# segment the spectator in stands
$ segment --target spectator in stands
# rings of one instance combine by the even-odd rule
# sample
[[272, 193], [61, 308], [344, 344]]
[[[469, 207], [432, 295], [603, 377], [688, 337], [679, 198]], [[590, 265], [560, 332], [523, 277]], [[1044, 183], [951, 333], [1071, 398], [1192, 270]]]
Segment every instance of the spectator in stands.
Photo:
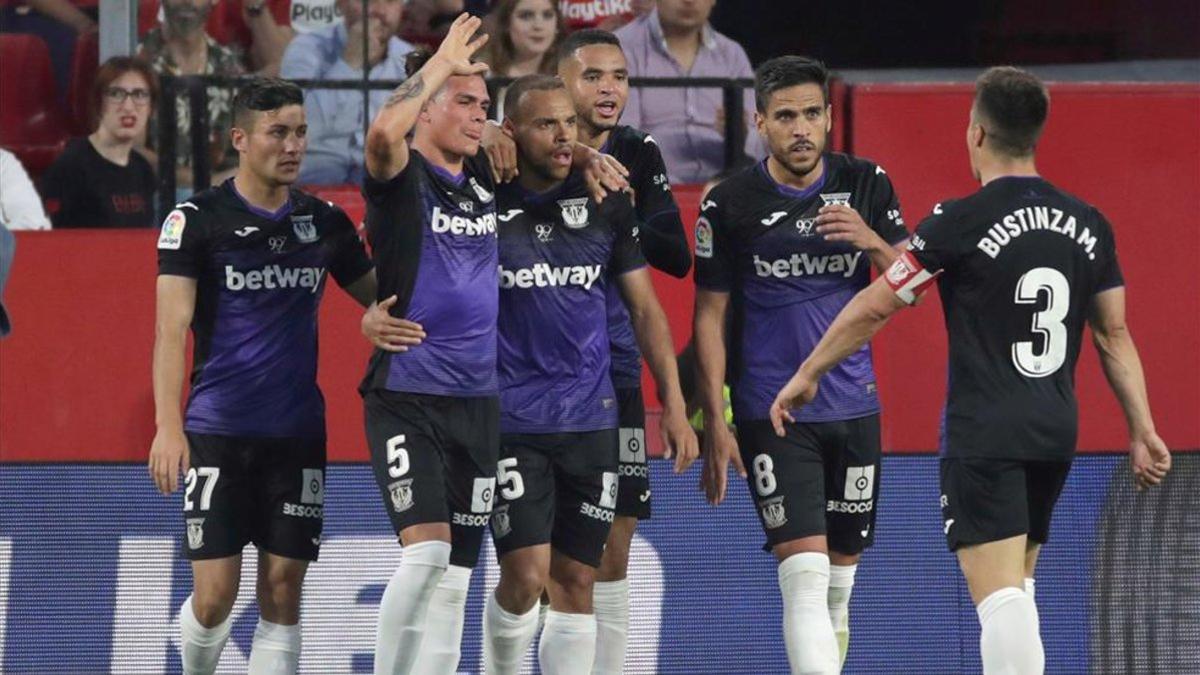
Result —
[[573, 31], [588, 28], [598, 28], [603, 30], [614, 31], [635, 19], [652, 11], [654, 7], [654, 0], [559, 0], [559, 7], [568, 31]]
[[[500, 0], [487, 18], [485, 25], [490, 38], [478, 58], [489, 65], [489, 75], [514, 78], [535, 73], [555, 74], [557, 64], [556, 55], [558, 43], [565, 34], [565, 27], [557, 6], [553, 0]], [[504, 90], [496, 98], [494, 119], [503, 120]]]
[[156, 187], [156, 177], [150, 162], [133, 147], [143, 135], [157, 91], [157, 83], [153, 70], [144, 60], [128, 57], [113, 57], [98, 69], [90, 101], [94, 131], [88, 137], [73, 139], [41, 178], [41, 193], [56, 228], [120, 228], [151, 227], [155, 225], [154, 195]]
[[[616, 31], [625, 51], [631, 77], [694, 77], [753, 78], [753, 72], [747, 55], [739, 44], [714, 30], [707, 22], [716, 0], [658, 0], [656, 10]], [[723, 169], [725, 117], [722, 89], [694, 88], [681, 89], [634, 87], [631, 91], [621, 122], [652, 134], [661, 149], [672, 183], [702, 183]], [[757, 158], [763, 150], [757, 134], [747, 134], [746, 152]], [[744, 119], [747, 124], [753, 120], [754, 104], [751, 92], [744, 92]]]
[[[363, 67], [363, 38], [367, 40], [367, 68], [371, 79], [400, 80], [405, 79], [404, 56], [414, 48], [396, 36], [403, 16], [403, 0], [370, 0], [364, 22], [361, 0], [337, 0], [344, 20], [337, 26], [297, 36], [286, 51], [281, 68], [282, 77], [292, 79], [362, 80]], [[361, 183], [363, 176], [364, 130], [364, 104], [362, 92], [355, 90], [314, 89], [307, 92], [305, 106], [308, 129], [308, 146], [299, 177], [300, 184], [327, 184]], [[388, 89], [371, 91], [367, 122], [371, 119], [391, 94]]]
[[221, 42], [237, 44], [246, 56], [248, 69], [262, 76], [278, 76], [282, 56], [297, 30], [305, 32], [334, 24], [333, 0], [225, 0], [217, 3], [213, 12], [222, 29], [222, 35], [217, 36]]
[[[163, 0], [163, 24], [146, 34], [140, 47], [140, 55], [149, 62], [159, 75], [204, 75], [235, 76], [243, 73], [242, 56], [236, 48], [221, 45], [205, 33], [206, 22], [216, 0]], [[232, 126], [232, 88], [207, 87], [210, 158], [213, 184], [231, 176], [237, 163], [237, 154], [233, 151], [228, 131]], [[192, 185], [191, 127], [190, 110], [186, 96], [180, 95], [176, 101], [177, 129], [176, 149], [178, 170], [177, 179], [181, 184]], [[152, 130], [150, 144], [154, 142]]]
[[97, 23], [92, 16], [82, 10], [69, 0], [0, 0], [0, 32], [34, 34], [43, 38], [47, 45], [51, 58], [60, 103], [65, 103], [70, 82], [71, 63], [77, 36], [97, 30]]
[[479, 58], [490, 66], [490, 75], [514, 78], [535, 73], [552, 74], [556, 71], [556, 46], [566, 31], [558, 8], [552, 0], [500, 0], [488, 17], [488, 32], [492, 36]]
[[10, 230], [43, 230], [48, 229], [52, 226], [43, 209], [41, 200], [27, 173], [16, 156], [4, 149], [0, 149], [0, 225]]

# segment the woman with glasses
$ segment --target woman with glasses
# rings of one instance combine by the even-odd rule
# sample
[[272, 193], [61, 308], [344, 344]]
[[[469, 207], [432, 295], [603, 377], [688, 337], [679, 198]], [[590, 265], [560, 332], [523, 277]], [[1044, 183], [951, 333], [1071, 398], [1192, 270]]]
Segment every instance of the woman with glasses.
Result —
[[153, 200], [156, 184], [155, 173], [149, 161], [134, 149], [135, 143], [143, 137], [157, 91], [157, 80], [151, 67], [143, 60], [127, 57], [113, 57], [98, 69], [90, 103], [94, 131], [86, 137], [73, 139], [41, 179], [40, 190], [54, 228], [128, 228], [151, 227], [155, 225]]

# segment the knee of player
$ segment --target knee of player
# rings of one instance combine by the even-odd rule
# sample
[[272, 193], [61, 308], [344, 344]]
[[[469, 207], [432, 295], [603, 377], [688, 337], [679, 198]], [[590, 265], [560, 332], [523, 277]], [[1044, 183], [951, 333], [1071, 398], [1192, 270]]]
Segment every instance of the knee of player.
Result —
[[554, 584], [568, 593], [590, 597], [596, 574], [596, 569], [585, 565], [578, 564], [566, 566], [561, 566], [551, 571], [551, 576]]
[[508, 587], [515, 594], [526, 600], [531, 599], [535, 600], [540, 597], [547, 584], [548, 576], [548, 571], [532, 565], [512, 569], [505, 569], [502, 575], [502, 584]]
[[260, 607], [263, 612], [275, 615], [282, 613], [289, 614], [299, 607], [303, 575], [281, 574], [273, 574], [259, 580], [257, 595]]
[[237, 584], [217, 584], [198, 585], [194, 590], [192, 600], [192, 609], [196, 619], [200, 624], [206, 627], [213, 627], [223, 622], [229, 615], [232, 610], [238, 591]]

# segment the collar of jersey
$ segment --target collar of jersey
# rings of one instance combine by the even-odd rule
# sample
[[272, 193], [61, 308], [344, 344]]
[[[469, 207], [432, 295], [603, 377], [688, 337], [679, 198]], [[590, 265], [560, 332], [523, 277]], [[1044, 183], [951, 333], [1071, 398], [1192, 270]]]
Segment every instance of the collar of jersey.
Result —
[[242, 196], [235, 186], [233, 177], [226, 179], [224, 184], [237, 199], [249, 212], [258, 217], [273, 221], [279, 221], [291, 213], [293, 206], [290, 193], [287, 201], [277, 210], [272, 212], [252, 204]]
[[777, 182], [770, 174], [766, 166], [768, 159], [763, 159], [758, 165], [758, 169], [763, 177], [783, 196], [792, 199], [803, 200], [811, 197], [819, 192], [824, 186], [830, 172], [830, 164], [827, 156], [823, 156], [824, 168], [822, 175], [815, 183], [807, 188], [801, 189], [794, 188]]

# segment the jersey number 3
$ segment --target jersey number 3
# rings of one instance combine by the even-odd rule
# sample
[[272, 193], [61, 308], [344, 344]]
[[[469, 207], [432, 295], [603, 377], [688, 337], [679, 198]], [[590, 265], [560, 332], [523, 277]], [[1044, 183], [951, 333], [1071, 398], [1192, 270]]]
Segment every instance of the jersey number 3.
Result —
[[1062, 273], [1053, 268], [1039, 267], [1028, 271], [1017, 282], [1014, 300], [1017, 305], [1038, 303], [1040, 295], [1045, 292], [1047, 299], [1046, 308], [1033, 314], [1031, 328], [1032, 332], [1042, 336], [1042, 348], [1040, 352], [1035, 350], [1035, 341], [1015, 341], [1011, 347], [1012, 360], [1017, 370], [1027, 377], [1038, 378], [1049, 376], [1059, 370], [1066, 360], [1067, 346], [1067, 330], [1063, 321], [1067, 316], [1070, 304], [1070, 290], [1068, 281]]

